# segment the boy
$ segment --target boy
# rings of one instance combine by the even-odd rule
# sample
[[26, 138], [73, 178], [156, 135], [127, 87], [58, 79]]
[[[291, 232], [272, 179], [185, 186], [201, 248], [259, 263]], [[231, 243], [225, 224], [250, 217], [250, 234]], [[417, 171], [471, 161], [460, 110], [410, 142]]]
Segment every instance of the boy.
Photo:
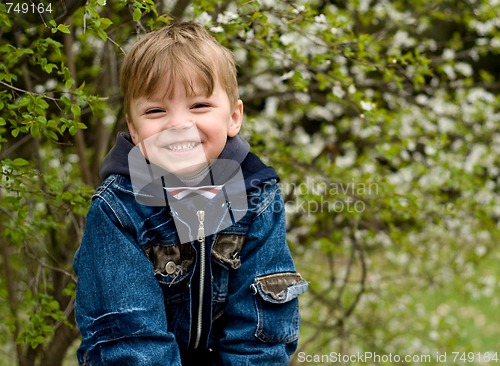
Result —
[[75, 312], [83, 339], [77, 354], [79, 363], [85, 365], [169, 365], [287, 365], [297, 345], [299, 323], [298, 296], [306, 290], [307, 284], [296, 271], [285, 240], [284, 204], [277, 185], [278, 177], [274, 169], [266, 166], [250, 151], [248, 143], [238, 136], [243, 116], [243, 104], [238, 98], [235, 63], [231, 53], [217, 42], [199, 25], [192, 23], [178, 23], [148, 34], [139, 40], [125, 57], [121, 72], [121, 85], [124, 95], [129, 133], [122, 133], [101, 166], [103, 182], [94, 195], [81, 245], [75, 256], [74, 265], [78, 278]]

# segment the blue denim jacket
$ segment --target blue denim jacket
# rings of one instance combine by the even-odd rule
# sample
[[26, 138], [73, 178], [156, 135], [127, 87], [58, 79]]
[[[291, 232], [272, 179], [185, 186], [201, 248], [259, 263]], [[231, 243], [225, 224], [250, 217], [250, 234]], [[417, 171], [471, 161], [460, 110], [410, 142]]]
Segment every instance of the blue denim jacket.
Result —
[[[137, 203], [130, 179], [126, 175], [114, 174], [107, 177], [95, 193], [87, 218], [85, 233], [74, 261], [74, 267], [78, 276], [77, 297], [75, 312], [83, 340], [77, 354], [79, 363], [83, 365], [163, 365], [167, 366], [198, 365], [288, 365], [290, 356], [296, 349], [300, 322], [297, 297], [307, 289], [307, 284], [296, 271], [285, 238], [285, 217], [283, 201], [276, 179], [260, 173], [255, 166], [263, 163], [250, 153], [242, 164], [247, 180], [248, 211], [244, 217], [235, 224], [205, 238], [205, 259], [200, 242], [180, 243], [169, 207], [153, 207]], [[200, 268], [204, 268], [205, 276], [200, 276]], [[206, 267], [200, 266], [206, 258]]]

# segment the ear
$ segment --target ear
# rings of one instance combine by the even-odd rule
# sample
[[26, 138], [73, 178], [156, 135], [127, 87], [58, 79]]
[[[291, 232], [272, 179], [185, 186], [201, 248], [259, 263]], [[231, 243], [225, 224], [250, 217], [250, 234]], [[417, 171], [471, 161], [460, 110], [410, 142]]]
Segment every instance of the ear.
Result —
[[243, 103], [241, 100], [237, 100], [236, 104], [234, 105], [233, 112], [231, 116], [231, 119], [228, 130], [228, 136], [231, 137], [235, 137], [239, 132], [241, 128], [243, 117]]
[[127, 113], [127, 115], [125, 116], [129, 132], [132, 138], [133, 143], [136, 144], [138, 143], [138, 135], [134, 125], [133, 124]]

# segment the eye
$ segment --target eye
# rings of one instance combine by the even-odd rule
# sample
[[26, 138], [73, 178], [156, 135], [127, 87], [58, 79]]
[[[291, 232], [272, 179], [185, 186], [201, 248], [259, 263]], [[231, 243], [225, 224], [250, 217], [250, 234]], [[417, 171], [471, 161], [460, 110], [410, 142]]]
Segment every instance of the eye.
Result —
[[209, 108], [210, 106], [210, 104], [206, 103], [197, 103], [195, 104], [190, 108], [194, 109], [198, 109]]
[[164, 113], [165, 111], [159, 108], [153, 108], [148, 110], [144, 113], [147, 115], [160, 113]]

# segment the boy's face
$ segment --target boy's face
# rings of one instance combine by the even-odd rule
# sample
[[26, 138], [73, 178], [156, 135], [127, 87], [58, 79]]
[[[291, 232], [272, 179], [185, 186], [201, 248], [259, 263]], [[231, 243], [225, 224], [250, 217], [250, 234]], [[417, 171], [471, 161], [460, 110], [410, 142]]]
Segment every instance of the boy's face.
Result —
[[194, 84], [195, 90], [194, 96], [187, 96], [181, 82], [176, 85], [173, 97], [169, 99], [163, 97], [160, 89], [152, 98], [143, 97], [131, 100], [127, 121], [128, 127], [134, 143], [139, 144], [143, 155], [151, 162], [179, 176], [189, 177], [202, 170], [214, 159], [218, 158], [224, 147], [228, 137], [233, 137], [237, 135], [241, 127], [243, 112], [243, 103], [239, 99], [235, 105], [230, 105], [228, 96], [224, 89], [217, 84], [212, 95], [208, 97]]

